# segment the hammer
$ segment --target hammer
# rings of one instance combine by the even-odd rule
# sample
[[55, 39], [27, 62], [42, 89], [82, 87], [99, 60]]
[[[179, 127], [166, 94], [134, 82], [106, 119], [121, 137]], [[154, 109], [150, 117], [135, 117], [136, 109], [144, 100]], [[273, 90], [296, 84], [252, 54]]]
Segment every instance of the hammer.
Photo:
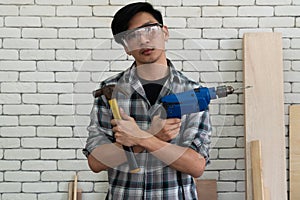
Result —
[[[119, 87], [117, 87], [114, 85], [109, 85], [100, 89], [93, 91], [93, 96], [96, 98], [102, 95], [104, 95], [108, 101], [111, 109], [113, 113], [114, 118], [117, 119], [122, 119], [120, 115], [118, 104], [116, 98], [112, 98], [112, 96], [114, 89], [119, 89], [117, 90], [121, 92], [126, 95], [127, 95], [127, 92], [123, 90]], [[140, 171], [140, 169], [138, 166], [134, 152], [132, 147], [124, 146], [123, 144], [123, 148], [128, 161], [129, 167], [131, 173], [136, 173]]]

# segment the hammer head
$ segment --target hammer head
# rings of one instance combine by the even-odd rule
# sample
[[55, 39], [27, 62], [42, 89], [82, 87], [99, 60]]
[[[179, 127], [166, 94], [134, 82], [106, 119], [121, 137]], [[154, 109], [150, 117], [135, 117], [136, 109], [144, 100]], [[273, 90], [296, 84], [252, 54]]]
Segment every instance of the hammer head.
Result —
[[100, 95], [104, 95], [105, 96], [107, 100], [111, 100], [114, 92], [120, 92], [125, 95], [128, 96], [129, 96], [128, 92], [119, 86], [118, 86], [114, 84], [115, 85], [108, 85], [94, 91], [93, 92], [93, 96], [96, 98], [102, 96]]

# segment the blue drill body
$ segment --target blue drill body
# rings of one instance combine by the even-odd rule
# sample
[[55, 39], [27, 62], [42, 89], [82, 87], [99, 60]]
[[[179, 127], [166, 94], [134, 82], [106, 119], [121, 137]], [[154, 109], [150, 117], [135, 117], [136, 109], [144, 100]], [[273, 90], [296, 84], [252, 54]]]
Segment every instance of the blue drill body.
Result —
[[163, 97], [160, 101], [165, 109], [166, 110], [167, 118], [181, 118], [182, 115], [199, 112], [203, 111], [207, 109], [211, 99], [215, 99], [223, 97], [225, 97], [229, 94], [233, 94], [234, 90], [231, 86], [217, 86], [219, 87], [214, 87], [208, 88], [206, 87], [202, 87], [180, 93], [172, 94]]

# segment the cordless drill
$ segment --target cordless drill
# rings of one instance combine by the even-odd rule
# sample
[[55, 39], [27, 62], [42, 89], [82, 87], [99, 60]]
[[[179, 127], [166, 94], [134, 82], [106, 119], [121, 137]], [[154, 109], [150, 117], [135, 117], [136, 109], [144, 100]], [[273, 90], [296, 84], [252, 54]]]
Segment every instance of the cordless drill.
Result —
[[183, 92], [168, 95], [161, 98], [160, 101], [166, 111], [167, 118], [181, 118], [182, 115], [203, 111], [207, 109], [211, 99], [214, 99], [226, 97], [231, 94], [235, 91], [232, 86], [228, 86], [222, 85], [224, 86], [213, 87], [209, 88], [205, 87], [201, 87]]

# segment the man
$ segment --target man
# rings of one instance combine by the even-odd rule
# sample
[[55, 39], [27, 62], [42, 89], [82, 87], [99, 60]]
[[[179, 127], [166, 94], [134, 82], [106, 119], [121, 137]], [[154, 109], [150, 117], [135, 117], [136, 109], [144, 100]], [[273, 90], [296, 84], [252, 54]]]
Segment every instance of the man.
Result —
[[[159, 199], [163, 200], [167, 199], [174, 200], [184, 199], [188, 200], [197, 199], [196, 189], [193, 177], [201, 176], [209, 159], [208, 153], [209, 149], [211, 129], [208, 111], [185, 115], [180, 119], [164, 119], [163, 115], [159, 116], [158, 113], [163, 113], [158, 99], [168, 94], [185, 91], [199, 86], [198, 84], [190, 80], [175, 69], [170, 60], [167, 59], [165, 52], [165, 43], [169, 36], [168, 28], [163, 23], [161, 13], [153, 8], [149, 3], [141, 2], [130, 4], [122, 8], [115, 14], [111, 27], [116, 42], [123, 46], [127, 54], [132, 56], [135, 60], [131, 67], [121, 73], [102, 82], [101, 88], [111, 85], [116, 85], [130, 93], [127, 99], [122, 97], [127, 96], [115, 91], [121, 110], [121, 120], [113, 119], [107, 98], [103, 95], [96, 99], [91, 114], [91, 122], [88, 128], [89, 135], [84, 152], [87, 156], [89, 165], [92, 171], [97, 172], [108, 170], [109, 188], [106, 199]], [[130, 173], [127, 160], [122, 145], [133, 147], [140, 171], [136, 173]]]

